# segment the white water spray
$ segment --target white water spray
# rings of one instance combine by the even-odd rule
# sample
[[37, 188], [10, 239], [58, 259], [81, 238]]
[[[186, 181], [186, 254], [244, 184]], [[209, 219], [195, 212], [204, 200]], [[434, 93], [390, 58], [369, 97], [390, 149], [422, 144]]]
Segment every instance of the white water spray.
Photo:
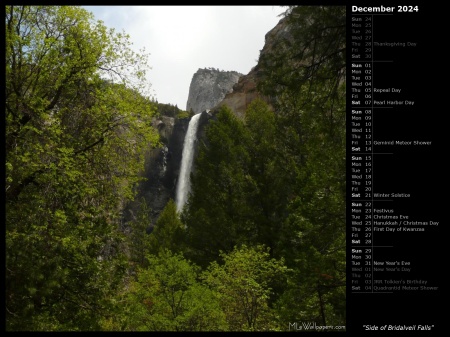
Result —
[[190, 175], [192, 167], [194, 151], [194, 146], [196, 138], [198, 126], [198, 122], [201, 114], [200, 112], [192, 117], [189, 123], [183, 146], [182, 158], [180, 172], [177, 184], [176, 195], [176, 200], [177, 210], [181, 211], [186, 201], [188, 194], [190, 191]]

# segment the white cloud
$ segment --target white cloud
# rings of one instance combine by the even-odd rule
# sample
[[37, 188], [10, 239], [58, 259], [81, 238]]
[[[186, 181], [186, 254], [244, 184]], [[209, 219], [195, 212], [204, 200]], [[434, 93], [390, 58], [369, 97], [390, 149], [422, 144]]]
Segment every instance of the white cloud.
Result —
[[277, 6], [82, 6], [89, 11], [93, 12], [96, 20], [102, 20], [107, 27], [114, 28], [118, 31], [124, 30], [129, 35], [135, 49], [139, 50], [145, 47], [145, 52], [150, 53], [149, 62], [152, 69], [147, 75], [158, 102], [176, 104], [180, 108], [185, 110], [188, 95], [190, 82], [194, 73], [200, 68], [211, 67], [229, 71], [233, 70], [246, 74], [255, 66], [260, 52], [264, 45], [265, 34], [275, 26], [281, 18], [277, 16], [285, 10]]

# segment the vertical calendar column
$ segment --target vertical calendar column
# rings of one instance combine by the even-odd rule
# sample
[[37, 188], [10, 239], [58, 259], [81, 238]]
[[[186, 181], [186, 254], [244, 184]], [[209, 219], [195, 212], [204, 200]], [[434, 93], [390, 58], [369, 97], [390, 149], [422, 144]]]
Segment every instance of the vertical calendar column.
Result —
[[373, 259], [372, 216], [373, 209], [372, 180], [373, 149], [372, 145], [373, 109], [373, 90], [372, 86], [373, 80], [372, 15], [356, 15], [352, 17], [351, 30], [351, 79], [350, 83], [351, 113], [351, 177], [350, 181], [351, 187], [351, 259], [352, 292], [372, 292], [373, 275], [372, 270]]
[[444, 133], [436, 131], [440, 125], [446, 125], [438, 105], [444, 102], [437, 94], [440, 82], [432, 77], [442, 77], [444, 73], [429, 71], [436, 68], [435, 53], [430, 52], [435, 46], [435, 41], [429, 38], [435, 28], [417, 24], [421, 22], [434, 22], [435, 10], [413, 5], [389, 6], [352, 6], [348, 7], [347, 28], [347, 136], [347, 259], [348, 331], [360, 335], [366, 331], [414, 330], [439, 335], [436, 331], [447, 326], [440, 323], [441, 309], [436, 304], [443, 299], [442, 270], [443, 245], [439, 242], [446, 236], [442, 233], [445, 207], [440, 202], [445, 200], [438, 191], [444, 186], [442, 179], [448, 175], [442, 172], [445, 167]]

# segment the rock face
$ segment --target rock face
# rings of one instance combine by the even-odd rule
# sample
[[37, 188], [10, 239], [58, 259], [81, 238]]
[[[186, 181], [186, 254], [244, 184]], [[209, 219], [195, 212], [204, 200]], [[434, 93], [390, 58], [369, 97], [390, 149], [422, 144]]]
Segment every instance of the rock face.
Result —
[[135, 219], [143, 197], [151, 210], [149, 231], [155, 223], [160, 213], [171, 198], [175, 200], [175, 195], [176, 185], [180, 167], [184, 138], [189, 122], [189, 118], [177, 119], [172, 117], [163, 116], [153, 121], [153, 125], [159, 132], [161, 142], [163, 146], [159, 148], [149, 149], [146, 155], [146, 164], [144, 172], [141, 174], [147, 179], [140, 183], [138, 189], [138, 194], [134, 201], [127, 206], [124, 213], [124, 223]]
[[210, 109], [217, 105], [225, 96], [228, 93], [232, 91], [233, 85], [237, 83], [242, 74], [234, 71], [223, 71], [212, 69], [208, 69], [200, 69], [194, 74], [189, 88], [189, 92], [186, 110], [190, 112], [191, 108], [196, 114]]
[[[161, 142], [163, 146], [159, 148], [149, 149], [146, 155], [146, 164], [144, 172], [141, 174], [147, 179], [140, 183], [138, 189], [138, 194], [134, 202], [129, 203], [126, 208], [124, 214], [124, 223], [135, 219], [143, 197], [151, 210], [150, 215], [148, 231], [151, 231], [159, 215], [170, 199], [175, 200], [176, 188], [180, 173], [184, 140], [188, 127], [190, 119], [186, 118], [180, 119], [166, 116], [162, 116], [153, 121], [153, 126], [158, 130]], [[212, 117], [209, 113], [203, 112], [200, 117], [198, 131], [198, 135], [203, 135], [205, 127]], [[194, 150], [195, 156], [199, 148], [197, 143]]]
[[[260, 98], [267, 102], [270, 106], [270, 97], [266, 97], [260, 94], [257, 90], [257, 86], [258, 80], [264, 75], [264, 69], [261, 68], [260, 64], [257, 64], [248, 74], [240, 77], [238, 82], [233, 87], [232, 91], [231, 91], [225, 95], [224, 99], [211, 109], [213, 113], [217, 112], [219, 107], [225, 104], [233, 110], [233, 112], [239, 117], [243, 119], [248, 105], [256, 98]], [[279, 21], [277, 25], [265, 35], [265, 44], [263, 48], [260, 52], [260, 59], [263, 54], [268, 54], [277, 47], [277, 43], [282, 39], [289, 39], [290, 37], [289, 29], [286, 18], [284, 18]]]
[[239, 81], [233, 86], [233, 91], [227, 94], [224, 99], [220, 101], [218, 105], [211, 109], [215, 112], [217, 112], [218, 108], [223, 105], [227, 105], [239, 118], [244, 118], [245, 112], [247, 108], [251, 101], [258, 97], [262, 97], [257, 91], [256, 87], [257, 75], [257, 71], [255, 66], [247, 75], [241, 77]]

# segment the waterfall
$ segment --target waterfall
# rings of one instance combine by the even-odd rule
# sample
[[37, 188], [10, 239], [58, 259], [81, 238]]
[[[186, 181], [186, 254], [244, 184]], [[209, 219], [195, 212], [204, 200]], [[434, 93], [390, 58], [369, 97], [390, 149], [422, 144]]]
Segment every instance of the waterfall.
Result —
[[177, 210], [181, 211], [186, 201], [188, 194], [190, 191], [190, 175], [192, 167], [194, 151], [194, 146], [197, 134], [198, 123], [201, 113], [192, 116], [188, 126], [187, 132], [184, 139], [182, 156], [180, 172], [177, 185], [176, 194], [176, 200]]

